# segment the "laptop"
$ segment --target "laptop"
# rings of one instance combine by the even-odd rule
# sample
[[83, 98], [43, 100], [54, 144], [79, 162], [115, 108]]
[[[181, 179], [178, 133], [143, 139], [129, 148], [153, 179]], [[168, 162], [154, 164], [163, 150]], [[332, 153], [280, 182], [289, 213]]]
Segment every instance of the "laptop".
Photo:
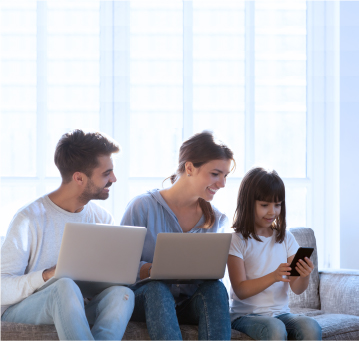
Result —
[[150, 277], [137, 282], [136, 284], [140, 284], [155, 280], [159, 280], [174, 284], [196, 283], [205, 280], [215, 280], [223, 278], [224, 276], [232, 234], [226, 233], [158, 233], [157, 238]]
[[75, 223], [67, 223], [65, 227], [54, 277], [47, 281], [38, 291], [44, 289], [56, 281], [57, 279], [65, 277], [73, 279], [79, 287], [84, 297], [92, 297], [109, 287], [115, 285], [129, 285], [135, 283], [147, 229], [144, 227], [120, 226], [97, 224]]

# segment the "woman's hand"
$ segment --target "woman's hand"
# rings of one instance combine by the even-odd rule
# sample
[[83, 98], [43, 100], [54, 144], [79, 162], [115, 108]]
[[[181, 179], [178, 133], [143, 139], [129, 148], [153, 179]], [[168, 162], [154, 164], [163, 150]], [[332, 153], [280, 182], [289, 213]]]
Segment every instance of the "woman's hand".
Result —
[[304, 260], [300, 259], [297, 263], [295, 268], [300, 275], [300, 277], [305, 277], [309, 276], [314, 269], [314, 266], [311, 260], [307, 257], [305, 257]]
[[146, 278], [150, 276], [151, 269], [152, 265], [152, 263], [146, 263], [141, 267], [140, 272], [140, 278], [141, 280]]
[[280, 282], [278, 281], [286, 282], [290, 282], [290, 280], [286, 278], [283, 278], [283, 276], [290, 276], [290, 272], [289, 272], [291, 269], [289, 265], [291, 264], [287, 263], [283, 263], [279, 265], [279, 267], [273, 272], [272, 272], [274, 279], [275, 282]]

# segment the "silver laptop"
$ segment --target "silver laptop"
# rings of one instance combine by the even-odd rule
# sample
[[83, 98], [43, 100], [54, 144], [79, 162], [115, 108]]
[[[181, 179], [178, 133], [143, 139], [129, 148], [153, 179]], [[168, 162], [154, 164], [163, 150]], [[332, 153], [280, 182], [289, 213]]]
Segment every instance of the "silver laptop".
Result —
[[58, 279], [65, 277], [73, 279], [80, 288], [84, 297], [92, 297], [108, 287], [115, 285], [128, 285], [133, 284], [136, 280], [139, 265], [147, 229], [143, 227], [117, 226], [110, 225], [75, 223], [67, 223], [65, 227], [54, 277], [47, 281], [39, 290], [42, 290], [50, 285]]
[[223, 278], [226, 266], [232, 234], [227, 233], [158, 233], [151, 272], [151, 276], [136, 283], [143, 283], [154, 280], [160, 280], [171, 283], [193, 283], [199, 280], [213, 280]]

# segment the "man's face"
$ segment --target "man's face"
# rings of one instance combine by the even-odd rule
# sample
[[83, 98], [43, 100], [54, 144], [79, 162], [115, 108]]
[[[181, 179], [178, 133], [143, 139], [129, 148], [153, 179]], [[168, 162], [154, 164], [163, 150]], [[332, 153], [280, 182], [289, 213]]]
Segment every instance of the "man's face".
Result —
[[111, 156], [99, 156], [98, 158], [99, 166], [93, 169], [92, 176], [87, 178], [87, 182], [84, 190], [81, 195], [81, 199], [85, 201], [89, 201], [94, 199], [103, 200], [107, 199], [109, 196], [109, 188], [112, 184], [112, 183], [117, 181], [117, 180], [113, 171], [113, 162]]

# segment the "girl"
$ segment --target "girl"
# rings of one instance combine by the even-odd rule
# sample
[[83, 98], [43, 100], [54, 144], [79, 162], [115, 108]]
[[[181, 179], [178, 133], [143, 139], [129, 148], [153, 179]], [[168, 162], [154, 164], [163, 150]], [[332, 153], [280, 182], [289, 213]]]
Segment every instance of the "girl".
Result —
[[[232, 151], [225, 145], [215, 142], [211, 133], [205, 132], [193, 136], [183, 143], [180, 150], [178, 171], [170, 177], [172, 184], [170, 188], [161, 190], [155, 189], [133, 199], [127, 207], [120, 225], [144, 226], [148, 228], [138, 274], [138, 280], [150, 276], [157, 235], [161, 232], [176, 233], [195, 233], [222, 232], [227, 222], [227, 217], [210, 204], [217, 191], [225, 186], [226, 178], [230, 171], [231, 163], [234, 159]], [[152, 281], [134, 290], [135, 294], [135, 306], [132, 320], [139, 321], [146, 321], [149, 334], [152, 340], [182, 340], [179, 323], [198, 324], [198, 339], [227, 340], [231, 339], [231, 331], [227, 292], [221, 281], [206, 281], [199, 285], [191, 284], [171, 285], [158, 281]]]
[[297, 263], [296, 268], [300, 277], [287, 277], [291, 269], [289, 266], [299, 246], [294, 237], [286, 228], [285, 190], [284, 183], [275, 171], [269, 171], [262, 168], [253, 168], [244, 177], [240, 186], [233, 227], [236, 233], [233, 234], [228, 260], [228, 268], [231, 284], [230, 314], [233, 328], [246, 334], [256, 340], [285, 340], [289, 339], [304, 340], [321, 340], [321, 328], [315, 320], [309, 317], [291, 314], [288, 305], [288, 290], [290, 285], [292, 291], [298, 295], [305, 291], [309, 283], [310, 275], [314, 268], [312, 261], [308, 258]]

